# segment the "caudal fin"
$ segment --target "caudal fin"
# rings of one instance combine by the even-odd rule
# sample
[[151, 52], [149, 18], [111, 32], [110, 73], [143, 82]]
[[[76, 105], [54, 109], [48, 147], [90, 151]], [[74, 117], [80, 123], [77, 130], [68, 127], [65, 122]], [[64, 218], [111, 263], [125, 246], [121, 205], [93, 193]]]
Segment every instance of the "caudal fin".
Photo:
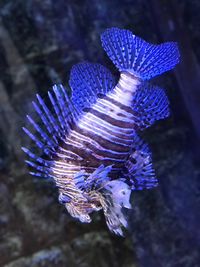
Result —
[[110, 58], [119, 70], [120, 72], [125, 71], [132, 73], [133, 75], [142, 79], [147, 80], [153, 77], [161, 74], [174, 68], [177, 63], [178, 65], [180, 56], [179, 52], [178, 47], [176, 42], [167, 42], [157, 45], [151, 44], [136, 36], [130, 31], [116, 28], [108, 28], [101, 36], [102, 46]]

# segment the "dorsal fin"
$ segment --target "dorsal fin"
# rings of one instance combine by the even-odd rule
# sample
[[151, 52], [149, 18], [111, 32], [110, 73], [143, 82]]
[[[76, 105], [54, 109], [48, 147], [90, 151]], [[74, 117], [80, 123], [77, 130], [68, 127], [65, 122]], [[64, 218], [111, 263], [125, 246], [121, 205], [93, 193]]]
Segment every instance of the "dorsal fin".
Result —
[[72, 90], [72, 95], [71, 99], [74, 105], [77, 109], [89, 108], [92, 104], [96, 102], [98, 95], [104, 95], [108, 92], [113, 89], [116, 84], [115, 79], [109, 70], [105, 67], [100, 64], [87, 62], [83, 62], [77, 64], [73, 66], [71, 71], [70, 76], [69, 84]]

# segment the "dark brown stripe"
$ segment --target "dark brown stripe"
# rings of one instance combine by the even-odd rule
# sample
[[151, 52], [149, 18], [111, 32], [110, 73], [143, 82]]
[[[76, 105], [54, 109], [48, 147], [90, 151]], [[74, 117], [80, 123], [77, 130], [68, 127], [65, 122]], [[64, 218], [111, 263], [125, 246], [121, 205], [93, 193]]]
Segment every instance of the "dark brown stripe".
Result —
[[[131, 73], [126, 71], [125, 73], [124, 71], [120, 73], [134, 80], [136, 80], [143, 81], [141, 79], [135, 76]], [[120, 78], [121, 78], [121, 77], [120, 76]]]
[[[129, 145], [131, 141], [132, 144], [133, 135], [133, 131], [131, 127], [131, 129], [127, 129], [127, 131], [129, 135], [127, 136], [126, 134], [122, 133], [120, 133], [114, 132], [105, 126], [101, 125], [97, 120], [95, 123], [95, 119], [93, 122], [94, 126], [95, 127], [104, 131], [108, 134], [110, 134], [111, 139], [116, 138], [120, 139], [120, 142], [125, 142], [123, 143]], [[88, 118], [88, 124], [90, 125], [90, 121]], [[92, 132], [93, 130], [93, 126], [91, 126]], [[110, 123], [110, 127], [112, 128], [112, 126]], [[90, 128], [90, 126], [88, 126], [86, 127]], [[90, 113], [92, 113], [91, 111]]]
[[106, 147], [114, 151], [119, 152], [126, 152], [130, 150], [129, 143], [127, 147], [124, 142], [124, 145], [120, 144], [117, 144], [114, 139], [113, 137], [113, 140], [108, 140], [106, 139], [102, 136], [100, 136], [89, 131], [81, 128], [77, 126], [76, 129], [77, 132], [83, 135], [87, 136], [92, 139], [96, 142], [100, 144], [102, 147]]
[[[81, 144], [85, 146], [87, 148], [91, 149], [91, 150], [96, 152], [94, 153], [100, 156], [107, 157], [115, 159], [123, 159], [127, 157], [128, 153], [127, 151], [127, 155], [125, 154], [115, 154], [113, 150], [111, 151], [108, 151], [108, 149], [111, 150], [110, 148], [105, 148], [105, 150], [98, 149], [96, 146], [88, 141], [81, 141], [78, 137], [70, 136], [71, 139], [77, 142], [81, 142]], [[113, 154], [112, 152], [113, 151]]]
[[[73, 164], [77, 166], [77, 165], [81, 166], [90, 167], [95, 167], [95, 168], [99, 167], [100, 164], [111, 165], [115, 163], [111, 158], [111, 160], [103, 159], [100, 160], [98, 159], [94, 156], [92, 154], [90, 151], [86, 151], [85, 148], [78, 148], [72, 145], [64, 144], [63, 145], [64, 148], [73, 152], [77, 154], [84, 159], [79, 161], [75, 160], [67, 160], [67, 162]], [[119, 162], [119, 165], [117, 161], [116, 164], [122, 167], [123, 163]]]
[[108, 115], [93, 109], [94, 108], [91, 108], [90, 113], [113, 125], [122, 128], [134, 129], [134, 125], [135, 126], [133, 122], [127, 122], [121, 121], [111, 117]]
[[104, 99], [119, 107], [121, 109], [127, 112], [128, 113], [129, 113], [133, 116], [133, 120], [137, 115], [137, 114], [132, 108], [125, 105], [114, 99], [109, 97], [110, 96], [105, 96], [105, 97]]

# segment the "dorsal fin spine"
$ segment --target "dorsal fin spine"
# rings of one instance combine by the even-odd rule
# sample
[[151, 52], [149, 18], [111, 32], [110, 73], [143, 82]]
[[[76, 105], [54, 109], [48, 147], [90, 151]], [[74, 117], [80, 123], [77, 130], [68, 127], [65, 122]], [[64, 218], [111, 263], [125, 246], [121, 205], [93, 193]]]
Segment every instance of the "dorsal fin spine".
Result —
[[41, 96], [37, 94], [36, 96], [40, 105], [43, 109], [46, 115], [49, 120], [50, 123], [55, 130], [55, 132], [59, 135], [57, 136], [61, 137], [60, 134], [60, 127], [57, 123], [56, 119], [55, 119], [50, 111], [47, 107], [45, 103], [41, 97], [39, 97]]
[[31, 117], [32, 116], [27, 115], [27, 117], [29, 121], [33, 126], [35, 129], [47, 143], [49, 146], [55, 146], [55, 144], [41, 128]]
[[35, 137], [27, 128], [23, 127], [22, 128], [27, 135], [33, 140], [38, 147], [42, 149], [45, 145], [39, 140], [37, 140], [39, 139]]
[[64, 100], [61, 94], [60, 95], [60, 90], [58, 89], [62, 89], [60, 87], [60, 85], [54, 85], [53, 88], [54, 93], [57, 99], [58, 106], [60, 107], [59, 109], [62, 115], [62, 125], [64, 121], [64, 123], [65, 129], [67, 125], [67, 128], [69, 128], [68, 118], [69, 116], [67, 108], [65, 102], [64, 104]]
[[37, 156], [32, 152], [28, 149], [24, 147], [22, 147], [22, 150], [31, 158], [44, 165], [45, 166], [49, 167], [54, 165], [54, 164], [53, 162], [48, 160], [44, 160], [43, 158]]
[[64, 124], [63, 121], [64, 119], [61, 111], [57, 103], [57, 101], [55, 101], [54, 97], [53, 97], [51, 92], [49, 90], [48, 95], [53, 107], [56, 114], [61, 128], [62, 128], [62, 131], [64, 134], [66, 129]]
[[35, 109], [38, 115], [41, 117], [42, 121], [50, 135], [52, 136], [55, 143], [58, 144], [58, 141], [55, 134], [55, 130], [49, 122], [47, 118], [44, 114], [44, 113], [37, 104], [33, 101], [32, 102], [33, 106]]

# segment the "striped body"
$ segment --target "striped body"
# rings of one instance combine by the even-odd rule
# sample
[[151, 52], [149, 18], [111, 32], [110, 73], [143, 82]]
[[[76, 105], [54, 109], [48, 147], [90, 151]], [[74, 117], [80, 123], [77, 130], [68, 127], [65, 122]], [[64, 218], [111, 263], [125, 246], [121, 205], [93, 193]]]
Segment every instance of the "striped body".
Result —
[[66, 138], [63, 148], [62, 157], [66, 157], [66, 161], [59, 158], [55, 163], [53, 170], [58, 176], [56, 183], [60, 188], [68, 193], [69, 187], [63, 186], [66, 181], [66, 176], [73, 184], [74, 182], [73, 177], [78, 171], [83, 170], [89, 175], [101, 164], [105, 166], [113, 165], [112, 174], [113, 178], [119, 178], [120, 171], [123, 167], [125, 162], [130, 154], [130, 150], [133, 144], [133, 138], [135, 131], [135, 119], [134, 112], [131, 107], [133, 96], [140, 82], [136, 77], [127, 73], [122, 73], [118, 83], [112, 91], [102, 98], [98, 98], [96, 103], [82, 116], [76, 127], [72, 130]]

